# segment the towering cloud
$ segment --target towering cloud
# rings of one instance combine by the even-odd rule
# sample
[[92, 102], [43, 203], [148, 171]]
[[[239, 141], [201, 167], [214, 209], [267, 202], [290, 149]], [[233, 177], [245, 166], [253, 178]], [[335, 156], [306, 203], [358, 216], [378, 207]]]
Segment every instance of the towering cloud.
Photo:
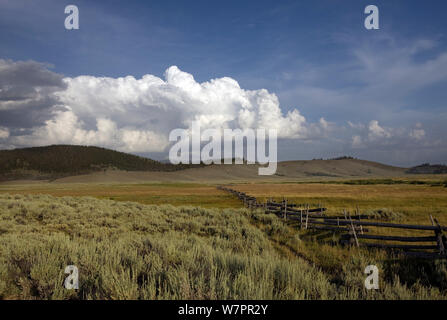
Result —
[[[211, 80], [207, 82], [198, 83], [191, 74], [181, 71], [178, 67], [172, 66], [166, 70], [164, 79], [151, 75], [146, 75], [139, 79], [130, 76], [119, 78], [84, 76], [63, 79], [61, 84], [52, 72], [44, 73], [42, 65], [33, 65], [41, 75], [30, 87], [33, 94], [52, 102], [46, 106], [50, 112], [42, 125], [34, 126], [29, 134], [15, 136], [12, 142], [22, 145], [34, 145], [64, 143], [100, 145], [130, 152], [143, 152], [164, 151], [169, 143], [167, 138], [170, 131], [176, 128], [188, 128], [193, 121], [199, 121], [202, 128], [274, 128], [278, 130], [278, 136], [284, 138], [305, 138], [309, 134], [305, 119], [297, 109], [283, 115], [277, 96], [264, 89], [256, 90], [243, 90], [234, 79], [226, 77]], [[45, 83], [56, 89], [42, 91], [35, 88], [41, 88]]]
[[[117, 78], [89, 76], [65, 77], [50, 70], [48, 65], [31, 61], [21, 62], [0, 59], [0, 148], [6, 148], [55, 144], [74, 144], [102, 146], [122, 151], [140, 153], [163, 152], [167, 153], [170, 143], [168, 139], [170, 131], [177, 128], [189, 129], [193, 121], [198, 121], [201, 128], [277, 129], [279, 139], [302, 140], [307, 149], [310, 141], [318, 141], [347, 153], [365, 150], [405, 149], [412, 150], [416, 147], [438, 149], [442, 142], [427, 143], [431, 133], [418, 122], [413, 128], [399, 128], [387, 127], [375, 120], [355, 124], [348, 121], [348, 127], [321, 118], [316, 122], [309, 122], [295, 109], [285, 113], [281, 110], [278, 97], [265, 89], [253, 90], [242, 89], [236, 80], [228, 77], [219, 78], [200, 83], [190, 74], [173, 65], [166, 70], [163, 78], [148, 74], [139, 79], [131, 76]], [[288, 152], [299, 143], [287, 143]]]

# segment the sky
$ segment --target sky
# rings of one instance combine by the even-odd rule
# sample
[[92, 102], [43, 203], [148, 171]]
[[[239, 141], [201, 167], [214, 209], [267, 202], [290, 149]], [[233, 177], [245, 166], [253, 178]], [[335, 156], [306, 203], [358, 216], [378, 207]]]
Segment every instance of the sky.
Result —
[[[56, 144], [96, 145], [161, 159], [166, 158], [171, 144], [168, 139], [170, 130], [190, 127], [192, 121], [200, 121], [203, 128], [274, 128], [278, 130], [278, 160], [331, 158], [345, 155], [402, 166], [411, 166], [423, 163], [447, 163], [447, 47], [445, 14], [447, 7], [446, 1], [375, 0], [249, 1], [122, 1], [0, 0], [0, 149]], [[366, 30], [364, 8], [371, 3], [379, 8], [379, 30]], [[66, 30], [64, 9], [71, 3], [79, 8], [79, 30]]]

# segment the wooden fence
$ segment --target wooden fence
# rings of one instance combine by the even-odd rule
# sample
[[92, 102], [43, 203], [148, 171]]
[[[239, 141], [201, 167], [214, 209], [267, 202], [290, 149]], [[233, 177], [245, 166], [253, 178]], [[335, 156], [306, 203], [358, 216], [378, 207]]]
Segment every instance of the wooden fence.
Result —
[[[361, 215], [358, 208], [353, 216], [344, 209], [343, 215], [337, 216], [328, 216], [325, 214], [326, 208], [319, 206], [311, 209], [309, 205], [292, 203], [284, 198], [280, 203], [270, 199], [261, 203], [254, 197], [227, 187], [219, 186], [218, 189], [231, 193], [239, 198], [247, 208], [263, 208], [266, 213], [272, 213], [286, 220], [292, 220], [298, 223], [299, 229], [310, 229], [335, 232], [340, 234], [340, 243], [344, 245], [351, 245], [361, 247], [386, 249], [391, 250], [398, 250], [407, 255], [419, 258], [447, 258], [447, 238], [443, 231], [447, 231], [447, 227], [440, 225], [436, 219], [430, 215], [431, 225], [423, 225], [397, 224], [385, 222], [371, 221], [363, 221], [372, 219], [377, 220], [377, 217], [369, 215]], [[402, 236], [369, 234], [370, 228], [387, 228], [411, 230], [425, 233], [424, 235], [414, 236]], [[434, 234], [427, 236], [426, 232]], [[365, 240], [372, 240], [375, 242], [368, 242]], [[401, 244], [402, 242], [412, 244]]]

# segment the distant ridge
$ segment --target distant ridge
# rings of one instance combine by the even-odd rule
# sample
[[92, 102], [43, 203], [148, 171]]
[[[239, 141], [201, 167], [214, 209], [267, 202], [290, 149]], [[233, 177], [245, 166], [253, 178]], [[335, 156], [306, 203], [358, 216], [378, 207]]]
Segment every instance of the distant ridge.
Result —
[[134, 155], [103, 148], [91, 146], [63, 145], [52, 145], [48, 146], [27, 148], [10, 150], [0, 150], [0, 180], [7, 180], [32, 177], [43, 178], [55, 178], [70, 175], [85, 174], [108, 169], [112, 169], [128, 171], [174, 171], [194, 167], [191, 165], [173, 165], [169, 163], [163, 163], [150, 159]]
[[10, 181], [47, 180], [53, 182], [75, 182], [79, 183], [98, 182], [116, 182], [177, 181], [205, 181], [209, 182], [234, 181], [256, 181], [260, 180], [295, 181], [348, 178], [385, 178], [405, 175], [406, 168], [395, 167], [375, 162], [347, 157], [324, 160], [299, 160], [278, 162], [276, 174], [269, 176], [258, 176], [258, 170], [259, 164], [249, 165], [195, 165], [183, 164], [175, 165], [121, 152], [93, 146], [59, 145], [38, 147], [10, 150], [0, 150], [0, 181]]
[[431, 165], [428, 163], [426, 163], [421, 165], [417, 166], [411, 168], [406, 171], [407, 173], [416, 174], [443, 174], [447, 173], [447, 166], [445, 165], [437, 164]]

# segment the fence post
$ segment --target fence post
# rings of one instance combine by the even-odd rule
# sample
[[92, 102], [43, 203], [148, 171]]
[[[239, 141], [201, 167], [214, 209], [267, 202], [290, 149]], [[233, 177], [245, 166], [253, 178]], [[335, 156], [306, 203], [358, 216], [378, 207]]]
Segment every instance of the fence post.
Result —
[[300, 229], [302, 229], [303, 219], [303, 211], [304, 210], [300, 209]]
[[307, 231], [308, 225], [308, 221], [309, 209], [309, 205], [307, 208], [306, 217], [306, 221], [305, 228]]
[[351, 224], [352, 231], [355, 239], [356, 245], [358, 248], [359, 246], [359, 244], [355, 229], [354, 227], [350, 213], [349, 212], [349, 217]]
[[440, 255], [444, 255], [446, 254], [445, 241], [444, 243], [445, 237], [446, 236], [444, 236], [440, 225], [437, 220], [430, 215], [430, 219], [432, 223], [433, 226], [437, 226], [439, 228], [434, 231], [439, 252]]

